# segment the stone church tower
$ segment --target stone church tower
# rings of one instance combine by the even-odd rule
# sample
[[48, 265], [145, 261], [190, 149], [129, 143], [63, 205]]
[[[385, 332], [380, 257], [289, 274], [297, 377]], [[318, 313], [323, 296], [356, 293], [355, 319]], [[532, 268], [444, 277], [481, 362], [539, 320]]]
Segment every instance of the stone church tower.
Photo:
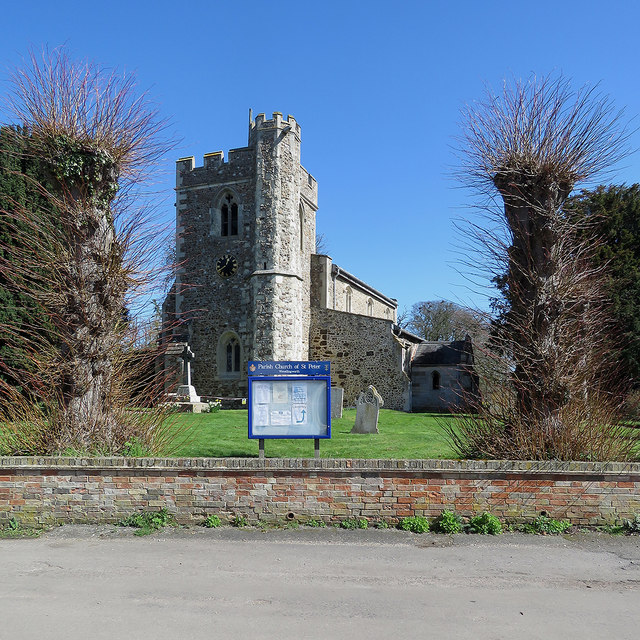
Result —
[[291, 115], [284, 119], [281, 113], [274, 113], [271, 120], [260, 114], [250, 121], [248, 147], [230, 150], [226, 161], [222, 152], [205, 154], [203, 166], [194, 167], [194, 157], [178, 159], [176, 173], [176, 245], [179, 268], [173, 293], [167, 299], [164, 306], [166, 320], [175, 322], [174, 339], [187, 340], [196, 355], [193, 370], [193, 383], [200, 394], [239, 397], [247, 395], [246, 371], [248, 360], [307, 360], [309, 353], [311, 255], [315, 250], [315, 213], [317, 209], [317, 182], [300, 164], [300, 127]]

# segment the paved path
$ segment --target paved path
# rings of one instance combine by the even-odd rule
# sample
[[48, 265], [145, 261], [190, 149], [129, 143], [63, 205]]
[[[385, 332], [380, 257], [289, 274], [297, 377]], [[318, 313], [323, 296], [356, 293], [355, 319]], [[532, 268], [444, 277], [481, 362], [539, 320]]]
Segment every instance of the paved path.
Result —
[[305, 530], [261, 532], [253, 530], [168, 530], [147, 538], [132, 537], [132, 531], [105, 527], [63, 527], [35, 540], [0, 540], [0, 640], [112, 639], [219, 638], [228, 639], [413, 638], [586, 640], [590, 638], [624, 640], [638, 637], [640, 625], [640, 537], [614, 537], [583, 533], [569, 539], [508, 534], [500, 537], [415, 535], [394, 531]]

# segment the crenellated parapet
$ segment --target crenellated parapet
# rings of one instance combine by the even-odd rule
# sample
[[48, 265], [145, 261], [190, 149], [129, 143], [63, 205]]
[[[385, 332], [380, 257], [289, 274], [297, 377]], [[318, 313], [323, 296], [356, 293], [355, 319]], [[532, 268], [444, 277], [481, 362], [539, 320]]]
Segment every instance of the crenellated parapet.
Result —
[[[289, 114], [285, 119], [281, 112], [274, 112], [271, 119], [266, 119], [264, 112], [258, 115], [249, 122], [249, 139], [248, 146], [229, 150], [226, 159], [223, 151], [217, 151], [205, 154], [203, 158], [202, 165], [196, 166], [194, 156], [180, 158], [176, 163], [176, 183], [178, 188], [210, 182], [218, 174], [220, 178], [239, 178], [252, 176], [255, 154], [255, 147], [258, 135], [280, 132], [284, 134], [293, 133], [299, 144], [301, 132], [301, 128], [293, 116]], [[317, 198], [317, 185], [315, 179], [302, 168], [304, 174], [303, 187], [304, 195], [310, 202], [315, 202]]]
[[206, 184], [241, 178], [250, 178], [253, 174], [253, 166], [255, 159], [255, 152], [250, 146], [229, 150], [227, 159], [222, 151], [204, 154], [202, 166], [195, 166], [195, 157], [180, 158], [176, 163], [176, 188], [187, 187], [200, 184]]
[[288, 114], [284, 119], [282, 112], [273, 112], [271, 119], [266, 119], [264, 112], [255, 116], [255, 119], [251, 120], [249, 124], [249, 145], [251, 145], [253, 140], [254, 135], [257, 131], [278, 130], [276, 129], [292, 131], [299, 139], [301, 134], [301, 128], [293, 116]]

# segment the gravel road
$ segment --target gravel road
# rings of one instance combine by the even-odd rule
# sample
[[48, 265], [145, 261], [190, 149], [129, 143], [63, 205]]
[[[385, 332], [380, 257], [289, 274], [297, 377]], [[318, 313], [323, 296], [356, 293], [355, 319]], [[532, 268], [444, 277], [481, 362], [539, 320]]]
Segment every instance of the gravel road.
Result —
[[293, 530], [268, 531], [232, 529], [168, 529], [145, 538], [133, 537], [132, 530], [105, 526], [64, 526], [36, 539], [0, 540], [0, 639], [102, 639], [124, 637], [135, 639], [195, 638], [256, 639], [375, 638], [540, 639], [638, 638], [640, 623], [640, 536], [618, 537], [589, 533], [560, 537], [507, 534], [498, 537], [418, 535], [395, 531]]

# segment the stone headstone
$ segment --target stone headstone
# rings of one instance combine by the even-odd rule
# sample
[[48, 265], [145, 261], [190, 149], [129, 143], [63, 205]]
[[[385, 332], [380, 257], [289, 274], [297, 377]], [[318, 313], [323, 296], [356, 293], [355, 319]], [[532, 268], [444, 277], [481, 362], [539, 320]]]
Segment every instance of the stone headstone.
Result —
[[378, 433], [378, 426], [379, 409], [384, 403], [382, 398], [373, 385], [369, 385], [366, 391], [361, 392], [358, 399], [356, 407], [356, 419], [355, 424], [350, 433], [368, 434], [371, 433]]
[[331, 394], [330, 398], [331, 404], [331, 418], [342, 418], [343, 410], [343, 403], [344, 389], [337, 387], [331, 387]]

